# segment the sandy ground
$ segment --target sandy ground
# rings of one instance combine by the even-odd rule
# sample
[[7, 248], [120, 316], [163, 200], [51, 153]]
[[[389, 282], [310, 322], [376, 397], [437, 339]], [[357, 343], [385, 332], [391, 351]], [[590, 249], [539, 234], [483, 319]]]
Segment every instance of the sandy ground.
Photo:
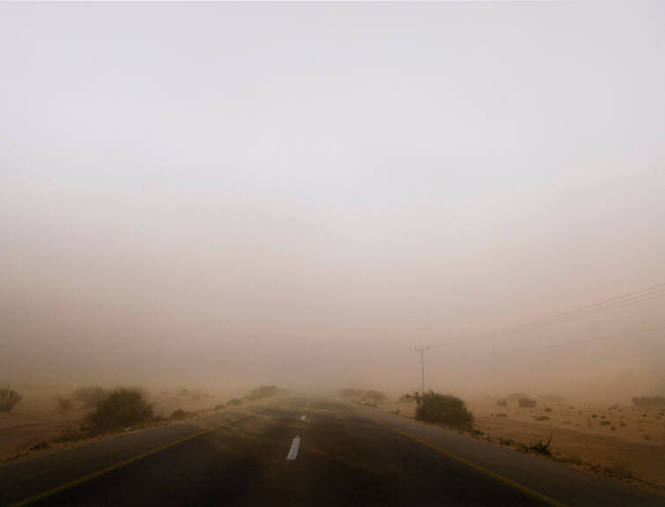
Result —
[[[665, 490], [665, 407], [660, 408], [640, 409], [627, 405], [593, 404], [538, 401], [535, 408], [519, 408], [517, 400], [509, 400], [507, 406], [499, 406], [496, 399], [471, 400], [468, 405], [475, 418], [475, 428], [482, 433], [481, 438], [487, 438], [497, 443], [517, 448], [533, 445], [541, 439], [547, 440], [552, 437], [551, 449], [553, 457], [572, 465], [629, 480], [633, 479]], [[403, 402], [383, 403], [383, 409], [413, 417], [416, 403]]]
[[[79, 423], [90, 410], [75, 404], [73, 409], [65, 412], [59, 411], [55, 400], [56, 396], [70, 393], [72, 389], [54, 386], [39, 386], [35, 387], [17, 386], [16, 388], [23, 396], [21, 402], [8, 414], [0, 414], [0, 461], [34, 450], [40, 450], [46, 443], [60, 435], [67, 428], [77, 428]], [[169, 391], [163, 391], [148, 394], [149, 401], [153, 404], [156, 415], [167, 417], [174, 411], [179, 409], [189, 412], [211, 409], [216, 405], [224, 403], [233, 396], [225, 396], [220, 393], [211, 393], [201, 389], [190, 389], [186, 392], [182, 388]]]

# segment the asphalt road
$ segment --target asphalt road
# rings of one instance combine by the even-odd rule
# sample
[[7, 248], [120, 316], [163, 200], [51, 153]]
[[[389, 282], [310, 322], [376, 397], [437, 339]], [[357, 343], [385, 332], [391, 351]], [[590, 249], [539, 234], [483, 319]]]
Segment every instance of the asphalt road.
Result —
[[[613, 480], [601, 478], [538, 457], [527, 455], [374, 409], [357, 408], [325, 399], [308, 401], [303, 398], [288, 398], [247, 407], [241, 412], [224, 412], [202, 417], [197, 421], [154, 428], [52, 455], [0, 466], [0, 504], [11, 504], [31, 498], [39, 505], [166, 505], [349, 506], [510, 505], [665, 505], [665, 497], [655, 496]], [[299, 447], [293, 443], [299, 437]]]

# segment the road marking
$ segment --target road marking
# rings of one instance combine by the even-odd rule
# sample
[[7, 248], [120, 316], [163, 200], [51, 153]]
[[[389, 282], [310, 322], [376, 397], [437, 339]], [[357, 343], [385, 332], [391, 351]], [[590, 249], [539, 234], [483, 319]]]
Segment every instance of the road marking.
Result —
[[306, 415], [301, 415], [300, 418], [301, 421], [305, 421], [306, 419]]
[[100, 476], [167, 449], [206, 434], [228, 426], [245, 418], [241, 417], [220, 425], [205, 429], [190, 435], [180, 438], [175, 441], [151, 450], [92, 473], [46, 491], [12, 504], [12, 507], [17, 507], [31, 504], [49, 497], [53, 495], [73, 488], [81, 484]]
[[389, 424], [382, 421], [375, 421], [380, 424], [420, 444], [430, 448], [455, 460], [462, 463], [475, 470], [485, 474], [491, 477], [517, 489], [550, 505], [558, 507], [566, 507], [566, 504], [512, 480], [473, 462], [459, 456], [451, 452], [412, 435], [409, 433], [396, 428]]
[[295, 460], [298, 454], [299, 447], [300, 443], [300, 437], [296, 436], [293, 440], [289, 451], [286, 459], [287, 461], [291, 461]]

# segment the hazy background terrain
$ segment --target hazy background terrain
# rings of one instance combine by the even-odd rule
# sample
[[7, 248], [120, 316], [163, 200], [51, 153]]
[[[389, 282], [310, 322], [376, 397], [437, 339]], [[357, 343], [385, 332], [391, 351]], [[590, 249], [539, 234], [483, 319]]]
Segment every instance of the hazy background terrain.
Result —
[[49, 4], [2, 4], [0, 13], [0, 383], [193, 384], [233, 388], [267, 382], [299, 388], [359, 385], [403, 392], [420, 386], [419, 357], [412, 346], [424, 343], [433, 346], [426, 356], [427, 386], [463, 394], [492, 394], [518, 390], [609, 399], [665, 392], [665, 297], [566, 322], [504, 331], [524, 323], [665, 282], [665, 4], [632, 2], [621, 4]]

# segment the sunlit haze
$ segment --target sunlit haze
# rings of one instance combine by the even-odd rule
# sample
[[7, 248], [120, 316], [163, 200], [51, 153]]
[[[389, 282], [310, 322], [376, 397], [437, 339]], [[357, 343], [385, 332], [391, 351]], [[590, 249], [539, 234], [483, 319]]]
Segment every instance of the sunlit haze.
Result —
[[2, 4], [0, 15], [0, 383], [18, 382], [220, 386], [230, 389], [269, 383], [296, 389], [334, 389], [350, 385], [401, 393], [420, 388], [420, 357], [413, 347], [425, 344], [426, 387], [466, 395], [494, 395], [515, 391], [620, 400], [665, 390], [665, 297], [648, 297], [573, 318], [544, 319], [665, 283], [665, 3], [217, 4]]

